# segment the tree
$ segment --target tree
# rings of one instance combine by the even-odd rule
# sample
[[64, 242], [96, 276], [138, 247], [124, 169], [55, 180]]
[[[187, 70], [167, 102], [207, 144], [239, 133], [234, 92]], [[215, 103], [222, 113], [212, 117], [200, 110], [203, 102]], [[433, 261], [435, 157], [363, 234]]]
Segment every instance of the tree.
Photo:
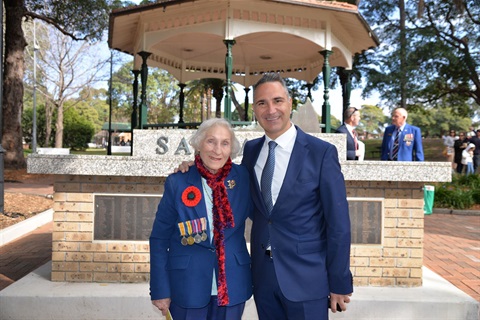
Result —
[[374, 134], [376, 135], [382, 133], [384, 128], [384, 124], [388, 121], [387, 117], [384, 115], [382, 110], [380, 107], [371, 105], [365, 105], [360, 109], [361, 115], [361, 120], [359, 125], [359, 129], [360, 129], [365, 133], [365, 137], [368, 138], [368, 136]]
[[[167, 71], [156, 68], [149, 68], [146, 90], [148, 109], [147, 119], [149, 123], [171, 123], [178, 112], [179, 107], [178, 105], [179, 87], [172, 85], [177, 81]], [[131, 118], [133, 101], [133, 88], [134, 76], [132, 72], [133, 66], [132, 61], [124, 64], [113, 74], [112, 87], [112, 102], [113, 114], [115, 121], [130, 122]], [[140, 99], [141, 85], [139, 80], [139, 93], [137, 107], [139, 107]]]
[[457, 132], [465, 132], [471, 125], [471, 119], [460, 115], [454, 111], [452, 107], [447, 105], [439, 108], [427, 109], [421, 109], [419, 108], [409, 113], [408, 122], [418, 127], [422, 130], [422, 134], [425, 138], [432, 137], [440, 137], [450, 130], [454, 130]]
[[52, 25], [60, 31], [75, 40], [88, 40], [101, 39], [102, 35], [108, 24], [109, 5], [120, 6], [121, 1], [93, 0], [59, 1], [53, 0], [3, 0], [5, 11], [5, 39], [3, 96], [2, 109], [3, 113], [2, 134], [2, 146], [5, 150], [4, 163], [6, 167], [18, 168], [25, 166], [25, 159], [23, 155], [21, 117], [23, 109], [23, 79], [25, 67], [24, 60], [24, 50], [27, 44], [22, 27], [23, 18], [42, 20]]
[[67, 108], [64, 115], [65, 129], [65, 146], [71, 148], [75, 150], [85, 150], [88, 144], [92, 139], [95, 133], [93, 124], [87, 119], [79, 114], [77, 110], [73, 108]]
[[[478, 113], [480, 82], [480, 37], [471, 35], [480, 35], [480, 7], [477, 0], [465, 0], [417, 1], [405, 2], [404, 15], [398, 2], [381, 0], [377, 1], [361, 1], [360, 10], [381, 40], [382, 44], [377, 49], [355, 56], [355, 66], [362, 74], [367, 81], [363, 94], [367, 96], [374, 91], [378, 91], [388, 107], [392, 108], [403, 105], [408, 109], [416, 107], [433, 108], [445, 101], [449, 102], [455, 112], [472, 117]], [[406, 20], [402, 30], [402, 19]]]
[[[92, 87], [96, 82], [100, 81], [99, 73], [109, 60], [101, 58], [98, 50], [98, 46], [92, 45], [88, 42], [75, 42], [70, 38], [59, 32], [55, 29], [51, 28], [49, 36], [50, 47], [46, 50], [39, 50], [39, 62], [42, 66], [43, 76], [45, 83], [51, 94], [51, 103], [56, 108], [55, 141], [55, 148], [63, 148], [64, 130], [64, 114], [65, 102], [70, 99], [77, 97], [79, 92], [82, 91], [84, 100], [89, 94], [86, 88]], [[79, 99], [70, 104], [70, 109], [83, 100]]]

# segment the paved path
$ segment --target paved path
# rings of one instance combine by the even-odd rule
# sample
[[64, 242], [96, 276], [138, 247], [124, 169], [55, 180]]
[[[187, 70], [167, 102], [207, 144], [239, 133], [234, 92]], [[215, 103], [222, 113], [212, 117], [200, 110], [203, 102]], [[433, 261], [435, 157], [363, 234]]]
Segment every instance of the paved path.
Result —
[[424, 252], [424, 265], [435, 272], [478, 301], [480, 301], [480, 215], [468, 216], [444, 214], [432, 214], [425, 217], [424, 223], [425, 227]]
[[[478, 301], [480, 301], [480, 215], [466, 216], [467, 215], [434, 214], [425, 216], [424, 265], [435, 272]], [[0, 290], [13, 283], [47, 262], [51, 259], [52, 233], [53, 222], [48, 224], [12, 242], [0, 247]], [[53, 189], [50, 185], [50, 189], [42, 189], [38, 186], [32, 194], [41, 190], [43, 194], [53, 193]], [[28, 192], [26, 185], [22, 190], [18, 185], [15, 192]]]

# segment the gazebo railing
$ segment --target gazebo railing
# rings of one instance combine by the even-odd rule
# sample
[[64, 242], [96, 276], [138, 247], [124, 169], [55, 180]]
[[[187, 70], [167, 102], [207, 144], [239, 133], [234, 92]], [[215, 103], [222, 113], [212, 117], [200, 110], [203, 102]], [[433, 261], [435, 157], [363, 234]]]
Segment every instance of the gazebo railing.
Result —
[[[191, 122], [187, 123], [171, 123], [151, 124], [147, 124], [143, 126], [143, 129], [150, 129], [154, 130], [163, 129], [196, 129], [200, 126], [201, 122]], [[231, 125], [234, 127], [243, 126], [248, 126], [252, 124], [254, 122], [248, 121], [231, 121]]]

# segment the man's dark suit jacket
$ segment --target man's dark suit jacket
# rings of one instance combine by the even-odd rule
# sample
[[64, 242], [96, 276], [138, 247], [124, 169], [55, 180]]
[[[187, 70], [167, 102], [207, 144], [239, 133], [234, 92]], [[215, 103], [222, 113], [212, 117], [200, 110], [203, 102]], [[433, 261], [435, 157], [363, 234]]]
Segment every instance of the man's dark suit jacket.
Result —
[[335, 131], [338, 133], [345, 133], [347, 136], [347, 160], [358, 160], [358, 158], [356, 155], [356, 151], [354, 138], [352, 136], [349, 132], [348, 129], [345, 124], [343, 124]]
[[264, 203], [254, 168], [266, 137], [248, 141], [245, 145], [242, 162], [248, 169], [251, 181], [251, 189], [254, 206], [254, 214], [251, 235], [252, 272], [254, 288], [263, 284], [262, 280], [266, 277], [260, 267], [269, 238], [273, 254], [273, 262], [280, 289], [288, 300], [297, 302], [325, 298], [332, 292], [338, 294], [349, 294], [353, 292], [352, 276], [350, 270], [350, 251], [351, 233], [345, 184], [338, 158], [338, 153], [335, 146], [305, 133], [297, 127], [297, 135], [285, 177], [276, 202], [270, 216]]

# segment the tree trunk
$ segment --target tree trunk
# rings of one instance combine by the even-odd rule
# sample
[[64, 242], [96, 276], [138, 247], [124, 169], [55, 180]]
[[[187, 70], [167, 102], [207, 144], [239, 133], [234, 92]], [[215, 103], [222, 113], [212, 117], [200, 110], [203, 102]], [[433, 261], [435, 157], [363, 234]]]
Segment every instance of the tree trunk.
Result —
[[211, 89], [208, 88], [207, 91], [207, 119], [210, 119], [211, 117], [211, 106], [212, 98]]
[[64, 112], [63, 103], [61, 102], [56, 106], [57, 112], [56, 130], [55, 135], [55, 148], [62, 148], [63, 146], [63, 126]]
[[236, 109], [239, 117], [238, 121], [244, 121], [245, 119], [245, 111], [244, 107], [240, 104], [236, 98], [235, 94], [232, 94], [231, 98], [232, 100], [232, 102]]
[[215, 117], [217, 118], [221, 118], [222, 116], [221, 110], [222, 100], [224, 95], [223, 92], [223, 87], [219, 87], [217, 88], [213, 88], [213, 96], [216, 100], [216, 108]]
[[4, 161], [5, 168], [25, 168], [26, 162], [23, 153], [23, 138], [21, 123], [21, 119], [23, 108], [23, 93], [24, 89], [23, 85], [24, 67], [24, 49], [27, 45], [22, 28], [22, 21], [25, 9], [23, 0], [11, 0], [2, 2], [5, 4], [5, 44], [3, 96], [3, 107], [2, 105], [3, 116], [2, 123], [3, 127], [2, 146], [5, 150]]
[[50, 147], [50, 139], [52, 130], [53, 112], [53, 107], [48, 100], [47, 98], [45, 101], [45, 114], [46, 126], [45, 143], [44, 147]]

